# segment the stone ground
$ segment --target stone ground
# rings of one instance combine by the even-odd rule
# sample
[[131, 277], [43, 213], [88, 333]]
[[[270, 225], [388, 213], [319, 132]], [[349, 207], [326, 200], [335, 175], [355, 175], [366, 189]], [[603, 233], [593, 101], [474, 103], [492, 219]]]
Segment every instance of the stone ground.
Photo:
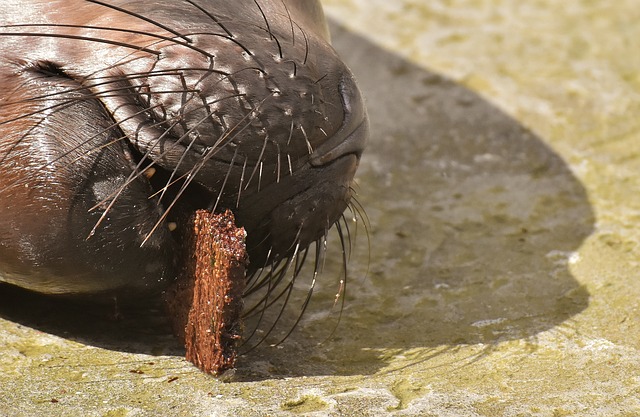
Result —
[[[372, 138], [358, 176], [359, 199], [369, 216], [370, 256], [362, 226], [350, 266], [347, 296], [339, 325], [330, 339], [340, 308], [333, 307], [340, 265], [329, 263], [313, 302], [298, 329], [279, 347], [263, 344], [242, 357], [236, 373], [221, 381], [202, 374], [183, 360], [160, 315], [114, 323], [4, 288], [0, 301], [0, 415], [19, 416], [483, 416], [640, 416], [640, 117], [640, 8], [635, 0], [505, 1], [501, 0], [325, 0], [336, 45], [361, 82], [370, 109]], [[296, 315], [296, 302], [286, 314], [290, 322]], [[303, 284], [297, 302], [305, 296]]]

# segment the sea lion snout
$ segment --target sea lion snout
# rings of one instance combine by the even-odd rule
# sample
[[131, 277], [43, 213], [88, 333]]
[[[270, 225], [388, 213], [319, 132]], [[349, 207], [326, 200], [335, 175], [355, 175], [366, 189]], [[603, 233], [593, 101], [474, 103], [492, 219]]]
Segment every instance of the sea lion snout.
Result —
[[349, 205], [352, 195], [351, 184], [369, 133], [365, 106], [352, 75], [332, 48], [319, 1], [278, 0], [198, 1], [150, 2], [127, 0], [92, 1], [78, 0], [21, 0], [3, 5], [0, 16], [0, 228], [11, 231], [0, 237], [0, 280], [47, 293], [142, 292], [162, 290], [176, 274], [182, 224], [196, 209], [233, 210], [239, 225], [245, 227], [251, 268], [257, 269], [294, 256], [325, 235]]

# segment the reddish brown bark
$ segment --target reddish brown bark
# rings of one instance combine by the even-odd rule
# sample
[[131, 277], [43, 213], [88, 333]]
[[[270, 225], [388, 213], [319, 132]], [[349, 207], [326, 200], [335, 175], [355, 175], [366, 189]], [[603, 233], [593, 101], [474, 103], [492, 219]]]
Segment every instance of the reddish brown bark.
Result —
[[186, 349], [186, 358], [207, 373], [218, 375], [235, 366], [238, 342], [241, 337], [242, 323], [241, 324], [242, 296], [245, 285], [245, 269], [248, 260], [245, 245], [245, 230], [235, 226], [233, 214], [229, 211], [222, 214], [213, 214], [204, 210], [198, 210], [192, 220], [193, 228], [187, 239], [185, 268], [175, 285], [167, 294], [166, 299], [176, 335], [184, 341]]

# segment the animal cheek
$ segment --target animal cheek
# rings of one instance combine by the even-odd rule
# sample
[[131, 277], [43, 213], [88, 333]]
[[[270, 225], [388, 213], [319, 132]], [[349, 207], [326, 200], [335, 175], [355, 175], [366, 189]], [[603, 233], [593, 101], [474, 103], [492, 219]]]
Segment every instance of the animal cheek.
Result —
[[[2, 270], [12, 272], [4, 279], [41, 292], [69, 294], [83, 293], [114, 292], [127, 288], [133, 292], [151, 291], [163, 281], [173, 278], [172, 241], [167, 230], [160, 230], [141, 248], [141, 243], [160, 215], [156, 206], [148, 198], [152, 189], [142, 181], [135, 181], [125, 187], [126, 179], [121, 170], [124, 166], [115, 166], [110, 156], [110, 162], [105, 166], [99, 160], [90, 165], [90, 171], [85, 171], [86, 164], [75, 164], [75, 170], [59, 169], [57, 174], [49, 174], [44, 178], [32, 175], [27, 178], [31, 181], [21, 194], [14, 189], [11, 203], [1, 203], [0, 228], [11, 231], [1, 238], [0, 259], [11, 264], [2, 266]], [[12, 218], [6, 218], [13, 212]]]
[[7, 169], [0, 180], [0, 236], [0, 280], [44, 293], [75, 294], [124, 291], [130, 295], [153, 291], [173, 277], [173, 242], [167, 230], [160, 228], [145, 245], [141, 246], [144, 238], [160, 218], [162, 210], [150, 197], [152, 190], [146, 178], [135, 174], [135, 163], [127, 145], [120, 139], [121, 135], [98, 101], [69, 80], [51, 77], [44, 85], [35, 82], [28, 86], [38, 95], [38, 89], [60, 91], [58, 100], [67, 100], [68, 106], [59, 108], [43, 100], [41, 111], [34, 112], [33, 118], [19, 120], [24, 125], [8, 131], [29, 132], [9, 141], [15, 145], [3, 154]]

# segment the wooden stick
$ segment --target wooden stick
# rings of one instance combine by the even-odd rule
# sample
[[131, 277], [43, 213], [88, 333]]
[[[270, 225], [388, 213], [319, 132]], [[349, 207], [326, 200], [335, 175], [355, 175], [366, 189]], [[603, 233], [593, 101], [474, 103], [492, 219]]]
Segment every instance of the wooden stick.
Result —
[[248, 258], [246, 253], [244, 229], [235, 227], [233, 214], [229, 211], [221, 214], [213, 214], [205, 210], [198, 210], [192, 220], [193, 229], [187, 238], [186, 263], [184, 271], [175, 284], [167, 293], [165, 298], [174, 326], [174, 331], [178, 337], [184, 340], [186, 351], [186, 358], [205, 372], [218, 375], [235, 366], [238, 342], [242, 332], [241, 313], [243, 305], [242, 296], [245, 286], [245, 275]]

